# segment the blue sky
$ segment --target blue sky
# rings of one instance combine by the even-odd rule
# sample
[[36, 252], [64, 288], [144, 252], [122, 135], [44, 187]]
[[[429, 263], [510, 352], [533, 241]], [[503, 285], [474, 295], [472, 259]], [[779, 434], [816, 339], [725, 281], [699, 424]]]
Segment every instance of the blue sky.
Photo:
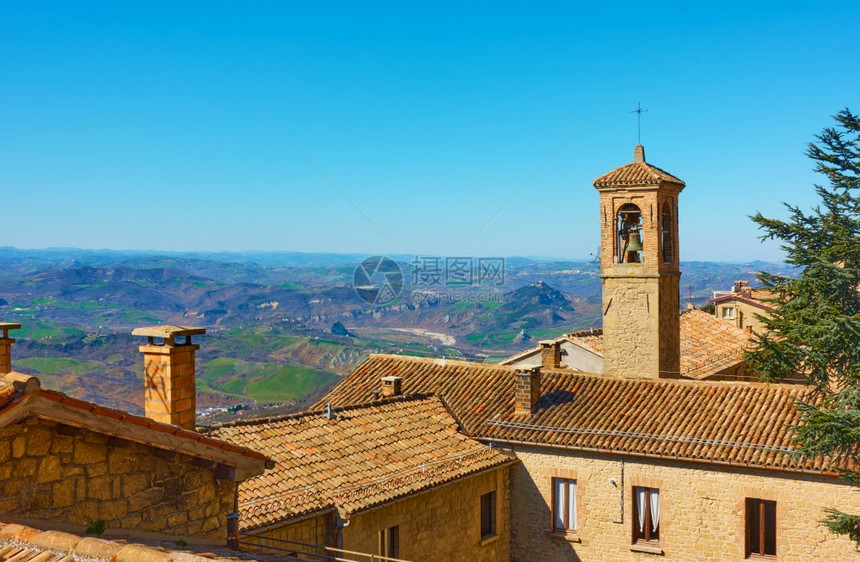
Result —
[[[0, 7], [0, 177], [3, 206], [2, 246], [182, 250], [273, 250], [444, 255], [524, 255], [587, 258], [598, 246], [596, 177], [631, 160], [636, 138], [635, 104], [643, 103], [642, 138], [648, 160], [687, 181], [681, 206], [681, 260], [741, 261], [780, 258], [775, 244], [761, 244], [748, 215], [758, 210], [769, 216], [784, 216], [779, 201], [813, 205], [811, 162], [803, 156], [806, 144], [845, 105], [860, 111], [860, 70], [854, 25], [860, 15], [857, 3], [782, 3], [587, 3], [413, 3], [409, 2], [79, 3], [5, 2]], [[280, 132], [291, 139], [338, 188], [329, 183]]]

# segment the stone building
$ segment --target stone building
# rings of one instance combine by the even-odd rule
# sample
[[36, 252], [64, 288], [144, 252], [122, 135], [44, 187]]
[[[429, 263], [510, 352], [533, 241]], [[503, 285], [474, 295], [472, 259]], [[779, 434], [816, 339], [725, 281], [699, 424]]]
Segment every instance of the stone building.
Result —
[[[511, 559], [524, 562], [530, 560], [642, 560], [657, 554], [669, 560], [718, 560], [755, 558], [755, 552], [775, 556], [777, 560], [850, 559], [856, 555], [850, 540], [830, 534], [819, 522], [827, 506], [850, 512], [860, 512], [860, 498], [853, 487], [837, 478], [846, 461], [832, 458], [801, 462], [795, 459], [790, 426], [798, 421], [795, 399], [814, 399], [802, 385], [648, 379], [537, 368], [527, 370], [459, 361], [374, 354], [320, 401], [342, 407], [365, 402], [382, 388], [382, 377], [401, 376], [404, 395], [435, 393], [444, 400], [468, 437], [511, 451], [519, 460], [511, 480]], [[646, 521], [656, 526], [647, 533]]]
[[274, 418], [239, 421], [218, 426], [211, 433], [216, 438], [247, 445], [275, 459], [275, 469], [239, 485], [239, 507], [243, 545], [296, 550], [297, 554], [325, 554], [324, 546], [408, 560], [456, 561], [461, 560], [510, 561], [510, 518], [511, 468], [517, 461], [501, 451], [459, 433], [458, 423], [438, 397], [417, 395], [399, 396], [399, 380], [389, 378], [385, 387], [390, 396], [368, 395], [363, 403]]
[[[158, 532], [186, 537], [201, 536], [224, 541], [227, 534], [227, 515], [234, 512], [238, 485], [241, 481], [262, 474], [271, 463], [264, 454], [245, 447], [207, 437], [193, 430], [194, 419], [185, 428], [76, 399], [56, 391], [42, 388], [39, 378], [12, 372], [11, 349], [14, 340], [7, 333], [20, 325], [0, 323], [0, 364], [5, 372], [0, 372], [0, 520], [22, 518], [83, 526], [100, 519], [109, 528]], [[147, 387], [164, 389], [166, 385], [147, 377]]]
[[860, 513], [860, 494], [839, 477], [842, 470], [855, 467], [849, 458], [798, 459], [793, 435], [800, 418], [796, 403], [819, 398], [805, 385], [749, 382], [741, 358], [750, 334], [697, 310], [679, 314], [677, 198], [684, 182], [644, 161], [644, 149], [637, 145], [633, 162], [595, 180], [600, 198], [604, 330], [569, 334], [508, 360], [519, 367], [389, 355], [372, 355], [316, 404], [344, 408], [365, 402], [381, 391], [384, 379], [398, 377], [405, 396], [434, 394], [442, 398], [468, 437], [511, 452], [519, 459], [511, 477], [510, 556], [514, 561], [646, 560], [656, 556], [667, 560], [860, 560], [850, 539], [830, 533], [820, 522], [827, 508]]
[[765, 328], [762, 321], [759, 317], [766, 316], [773, 306], [764, 300], [771, 296], [770, 292], [760, 289], [750, 288], [748, 281], [735, 281], [731, 291], [715, 291], [711, 301], [714, 305], [714, 317], [730, 324], [749, 333], [763, 334]]

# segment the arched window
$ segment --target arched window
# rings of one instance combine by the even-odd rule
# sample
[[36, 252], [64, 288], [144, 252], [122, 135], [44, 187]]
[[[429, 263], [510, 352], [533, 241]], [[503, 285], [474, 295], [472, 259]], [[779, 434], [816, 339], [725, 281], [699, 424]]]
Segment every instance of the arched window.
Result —
[[674, 241], [673, 224], [670, 207], [668, 202], [663, 205], [661, 217], [661, 241], [662, 259], [664, 263], [674, 263]]
[[618, 263], [641, 263], [642, 249], [643, 251], [641, 234], [642, 222], [641, 211], [637, 206], [630, 203], [626, 203], [618, 210], [616, 223], [617, 225], [617, 259]]

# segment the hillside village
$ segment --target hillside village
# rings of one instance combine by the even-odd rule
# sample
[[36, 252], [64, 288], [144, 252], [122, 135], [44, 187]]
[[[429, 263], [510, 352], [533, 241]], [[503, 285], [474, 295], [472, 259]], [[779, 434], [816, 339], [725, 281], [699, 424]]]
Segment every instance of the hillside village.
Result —
[[[636, 145], [632, 160], [593, 181], [600, 197], [602, 328], [570, 333], [493, 364], [392, 354], [372, 354], [304, 413], [200, 426], [197, 419], [196, 352], [207, 342], [204, 328], [166, 325], [135, 329], [144, 375], [145, 416], [135, 415], [43, 388], [38, 377], [14, 371], [15, 322], [0, 325], [0, 559], [31, 560], [383, 560], [585, 561], [590, 560], [846, 560], [859, 557], [850, 539], [833, 534], [818, 522], [825, 507], [860, 512], [857, 490], [839, 478], [841, 471], [856, 468], [848, 457], [804, 459], [795, 455], [792, 425], [799, 421], [796, 399], [817, 400], [802, 380], [760, 384], [746, 368], [743, 352], [760, 326], [745, 306], [767, 312], [759, 296], [742, 283], [714, 299], [716, 315], [681, 307], [678, 222], [684, 181], [646, 161], [643, 146]], [[82, 529], [98, 521], [109, 531], [105, 538], [84, 537]]]

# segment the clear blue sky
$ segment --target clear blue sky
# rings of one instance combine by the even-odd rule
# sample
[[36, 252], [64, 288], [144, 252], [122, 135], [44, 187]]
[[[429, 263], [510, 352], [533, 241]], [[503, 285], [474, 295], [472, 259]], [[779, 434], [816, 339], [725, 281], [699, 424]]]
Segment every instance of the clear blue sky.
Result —
[[[681, 260], [739, 261], [780, 258], [775, 245], [761, 245], [747, 215], [759, 210], [770, 216], [784, 216], [779, 200], [811, 205], [814, 176], [804, 146], [845, 105], [860, 111], [860, 69], [856, 33], [858, 3], [765, 2], [658, 4], [638, 1], [629, 3], [520, 3], [308, 2], [254, 3], [5, 2], [0, 7], [0, 131], [1, 246], [184, 250], [275, 250], [446, 255], [534, 255], [585, 258], [598, 246], [596, 177], [631, 160], [637, 125], [631, 110], [643, 103], [642, 138], [648, 160], [688, 182], [681, 199]], [[269, 123], [264, 113], [386, 234], [387, 240]], [[580, 129], [579, 134], [470, 242], [466, 242]]]

